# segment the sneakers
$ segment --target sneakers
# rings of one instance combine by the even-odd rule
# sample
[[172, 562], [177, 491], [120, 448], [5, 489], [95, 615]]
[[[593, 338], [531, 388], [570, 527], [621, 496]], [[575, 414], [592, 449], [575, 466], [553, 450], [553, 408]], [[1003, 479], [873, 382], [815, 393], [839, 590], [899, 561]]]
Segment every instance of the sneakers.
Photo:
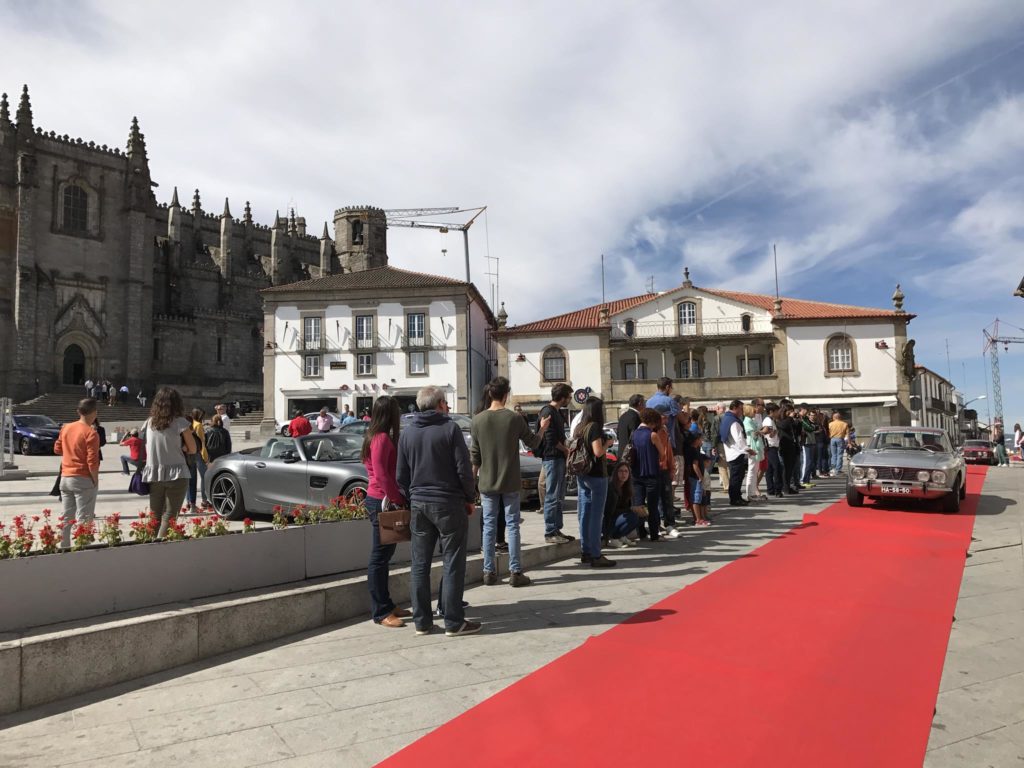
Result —
[[609, 539], [607, 544], [609, 548], [619, 549], [627, 546], [624, 540], [616, 538]]
[[507, 553], [509, 550], [509, 545], [505, 542], [497, 542], [495, 547], [497, 552]]
[[[478, 622], [466, 620], [458, 627], [454, 629], [446, 629], [445, 635], [449, 637], [456, 637], [475, 634], [481, 631], [482, 625]], [[416, 634], [420, 634], [419, 629]]]
[[590, 555], [585, 554], [581, 554], [580, 562], [584, 565], [590, 564], [593, 559]]
[[416, 636], [424, 636], [429, 635], [434, 633], [436, 629], [435, 625], [431, 624], [424, 628], [416, 627], [415, 632]]
[[563, 544], [574, 540], [573, 537], [566, 535], [559, 531], [554, 534], [548, 535], [544, 537], [546, 543]]
[[815, 487], [815, 483], [807, 482], [801, 484], [801, 488], [806, 489]]
[[521, 572], [513, 572], [509, 579], [509, 585], [512, 587], [521, 587], [531, 585], [531, 579]]
[[672, 528], [666, 531], [668, 532], [663, 534], [664, 538], [671, 539], [675, 539], [679, 538], [679, 533], [676, 529]]
[[635, 538], [628, 538], [623, 540], [622, 540], [627, 547], [634, 547], [638, 546], [638, 540]]
[[486, 586], [490, 586], [498, 584], [498, 578], [495, 572], [487, 571], [483, 571], [483, 576], [482, 583]]
[[590, 566], [594, 568], [606, 568], [615, 566], [616, 562], [609, 559], [602, 555], [598, 557], [590, 559]]

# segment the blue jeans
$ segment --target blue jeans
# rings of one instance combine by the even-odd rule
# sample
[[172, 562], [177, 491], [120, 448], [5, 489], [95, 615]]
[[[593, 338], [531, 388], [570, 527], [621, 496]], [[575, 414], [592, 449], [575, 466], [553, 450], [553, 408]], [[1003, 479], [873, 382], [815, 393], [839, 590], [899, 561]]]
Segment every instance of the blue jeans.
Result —
[[579, 475], [577, 478], [579, 487], [578, 504], [578, 513], [581, 548], [582, 554], [595, 558], [601, 556], [601, 529], [608, 488], [608, 478]]
[[382, 506], [382, 500], [368, 495], [365, 499], [365, 505], [372, 528], [371, 548], [367, 571], [367, 578], [371, 604], [371, 612], [373, 620], [378, 623], [388, 616], [396, 607], [389, 594], [389, 564], [398, 544], [381, 545], [378, 516]]
[[817, 470], [819, 474], [827, 474], [830, 468], [830, 460], [828, 443], [824, 440], [818, 440], [816, 443], [816, 458]]
[[815, 465], [815, 445], [812, 443], [803, 445], [802, 483], [807, 484], [811, 482]]
[[612, 529], [612, 538], [625, 538], [634, 530], [638, 527], [639, 519], [637, 515], [631, 511], [620, 513], [615, 520]]
[[649, 512], [646, 522], [651, 540], [657, 540], [659, 536], [660, 523], [659, 508], [659, 502], [661, 498], [661, 481], [659, 477], [635, 477], [633, 481], [634, 487], [634, 497], [633, 502], [634, 506], [645, 506]]
[[142, 470], [145, 466], [145, 461], [141, 459], [133, 459], [128, 456], [121, 455], [120, 460], [122, 467], [122, 472], [125, 474], [130, 474], [129, 465], [130, 465], [135, 469]]
[[441, 599], [445, 612], [445, 625], [447, 629], [457, 629], [464, 621], [463, 597], [466, 568], [468, 518], [464, 501], [452, 499], [444, 502], [411, 502], [411, 592], [414, 624], [419, 629], [425, 629], [433, 624], [430, 588], [430, 572], [434, 548], [440, 539], [443, 563], [443, 579]]
[[838, 474], [842, 471], [843, 463], [843, 457], [845, 449], [845, 439], [841, 438], [832, 438], [830, 442], [831, 456], [831, 469]]
[[481, 499], [483, 526], [483, 570], [496, 574], [495, 554], [496, 532], [499, 512], [503, 509], [506, 526], [506, 538], [509, 550], [509, 571], [513, 573], [522, 572], [519, 522], [520, 524], [520, 493], [499, 494], [481, 493]]
[[543, 502], [543, 507], [545, 526], [545, 536], [553, 535], [560, 531], [563, 525], [563, 502], [565, 494], [565, 478], [566, 462], [564, 457], [543, 460], [543, 468], [545, 475], [545, 496]]
[[207, 465], [199, 454], [195, 454], [195, 465], [191, 469], [188, 488], [186, 497], [190, 505], [195, 505], [197, 498], [197, 490], [204, 504], [208, 502], [204, 482], [205, 474]]

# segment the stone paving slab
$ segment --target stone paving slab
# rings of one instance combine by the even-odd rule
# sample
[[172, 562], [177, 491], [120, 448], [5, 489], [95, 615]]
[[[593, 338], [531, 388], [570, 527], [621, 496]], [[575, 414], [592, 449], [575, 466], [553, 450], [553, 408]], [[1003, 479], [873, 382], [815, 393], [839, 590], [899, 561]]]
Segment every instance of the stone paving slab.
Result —
[[974, 768], [1024, 765], [1024, 551], [1022, 547], [1024, 472], [1016, 467], [1006, 470], [989, 470], [976, 521], [951, 634], [925, 765], [929, 768]]

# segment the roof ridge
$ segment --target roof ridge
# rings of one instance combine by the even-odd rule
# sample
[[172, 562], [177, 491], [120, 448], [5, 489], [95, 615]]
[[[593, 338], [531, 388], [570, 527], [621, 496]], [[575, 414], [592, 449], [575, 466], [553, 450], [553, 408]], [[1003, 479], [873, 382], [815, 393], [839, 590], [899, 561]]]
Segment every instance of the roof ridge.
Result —
[[[853, 309], [884, 312], [889, 313], [895, 313], [895, 311], [890, 309], [884, 309], [877, 307], [867, 307], [859, 305], [845, 304], [823, 301], [812, 299], [803, 299], [787, 296], [781, 296], [777, 298], [784, 302], [790, 301], [827, 306], [846, 309]], [[745, 291], [733, 291], [721, 289], [701, 288], [695, 286], [695, 289], [718, 295], [728, 294], [754, 296], [774, 301], [776, 297], [770, 294], [764, 294]]]
[[656, 293], [645, 293], [629, 297], [600, 302], [577, 309], [551, 316], [523, 323], [513, 326], [509, 326], [509, 330], [519, 330], [526, 327], [542, 323], [553, 322], [576, 315], [579, 315], [613, 305], [627, 303], [636, 301], [637, 303], [630, 306], [635, 306], [657, 297], [662, 294]]

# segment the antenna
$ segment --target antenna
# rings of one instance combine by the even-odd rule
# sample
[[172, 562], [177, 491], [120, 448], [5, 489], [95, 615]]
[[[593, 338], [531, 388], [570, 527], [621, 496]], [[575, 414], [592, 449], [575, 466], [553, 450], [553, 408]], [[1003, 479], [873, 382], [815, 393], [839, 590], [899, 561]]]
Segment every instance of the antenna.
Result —
[[951, 384], [952, 382], [952, 378], [950, 356], [949, 345], [949, 341], [947, 337], [945, 340], [945, 346], [947, 361], [947, 376]]
[[649, 275], [647, 282], [647, 293], [654, 293], [655, 279], [655, 275]]
[[774, 269], [775, 285], [776, 297], [777, 301], [780, 297], [779, 292], [778, 265], [777, 254], [777, 247], [773, 242], [773, 253]]
[[602, 304], [606, 303], [605, 280], [605, 270], [604, 255], [602, 252], [601, 257], [601, 275], [602, 297]]

